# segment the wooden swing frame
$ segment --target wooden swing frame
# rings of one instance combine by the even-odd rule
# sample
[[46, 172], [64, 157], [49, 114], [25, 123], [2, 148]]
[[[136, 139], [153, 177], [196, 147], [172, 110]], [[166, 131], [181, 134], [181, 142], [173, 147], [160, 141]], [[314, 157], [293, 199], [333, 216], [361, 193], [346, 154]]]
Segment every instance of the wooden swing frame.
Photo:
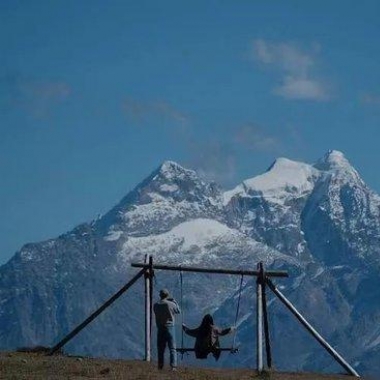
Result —
[[[267, 286], [309, 332], [350, 375], [360, 378], [359, 374], [353, 369], [333, 347], [329, 345], [326, 341], [297, 310], [291, 302], [280, 292], [272, 281], [270, 277], [288, 277], [287, 271], [276, 270], [278, 271], [265, 270], [262, 261], [257, 266], [257, 270], [237, 270], [176, 266], [153, 264], [153, 259], [150, 255], [148, 260], [147, 256], [144, 263], [132, 263], [131, 266], [137, 268], [141, 268], [139, 272], [125, 285], [87, 318], [70, 332], [51, 349], [48, 355], [52, 355], [57, 352], [115, 301], [125, 292], [139, 279], [144, 276], [145, 282], [145, 360], [151, 362], [152, 305], [153, 285], [154, 270], [161, 270], [218, 274], [253, 276], [257, 278], [256, 283], [256, 333], [257, 337], [256, 344], [256, 355], [257, 369], [260, 374], [264, 369], [263, 360], [263, 334], [265, 338], [266, 358], [268, 370], [272, 368], [272, 358], [267, 307], [266, 290]], [[230, 348], [223, 348], [222, 351], [230, 351]], [[186, 351], [193, 351], [194, 349], [185, 348]], [[181, 352], [181, 348], [176, 350]]]

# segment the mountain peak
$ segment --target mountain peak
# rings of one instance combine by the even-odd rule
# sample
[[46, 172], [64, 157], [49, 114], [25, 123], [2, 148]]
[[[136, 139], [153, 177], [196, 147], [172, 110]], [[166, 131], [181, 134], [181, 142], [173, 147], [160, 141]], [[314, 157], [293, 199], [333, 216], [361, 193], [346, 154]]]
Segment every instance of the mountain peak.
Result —
[[313, 167], [307, 164], [281, 157], [275, 160], [273, 164], [269, 168], [267, 172], [252, 179], [244, 181], [246, 186], [252, 189], [263, 191], [273, 191], [277, 192], [281, 189], [291, 188], [300, 190], [305, 188], [309, 188], [311, 183], [310, 180], [313, 177], [314, 171]]
[[169, 170], [169, 171], [174, 169], [181, 168], [183, 169], [179, 164], [174, 161], [168, 160], [167, 160], [163, 162], [160, 167], [160, 170], [165, 171]]
[[162, 176], [168, 179], [171, 179], [185, 174], [189, 175], [193, 175], [196, 173], [192, 170], [190, 170], [183, 167], [177, 163], [173, 161], [167, 160], [168, 161], [164, 161], [158, 169], [157, 172], [158, 173]]
[[168, 161], [165, 161], [159, 166], [158, 171], [163, 174], [168, 173], [170, 173], [178, 171], [186, 171], [186, 169], [181, 166], [181, 165], [174, 161], [166, 160]]
[[349, 162], [341, 151], [335, 150], [329, 150], [322, 158], [318, 160], [316, 164], [314, 165], [317, 169], [322, 170], [341, 169], [346, 168], [350, 168], [351, 166]]
[[313, 188], [314, 184], [314, 178], [318, 175], [318, 171], [313, 166], [281, 157], [275, 160], [265, 173], [249, 179], [246, 179], [243, 183], [232, 190], [224, 193], [224, 202], [226, 203], [235, 195], [239, 193], [246, 193], [259, 192], [272, 199], [280, 202], [290, 194], [298, 193], [303, 194]]
[[185, 168], [173, 161], [167, 160], [162, 163], [152, 174], [137, 187], [137, 190], [140, 195], [144, 193], [144, 199], [147, 200], [156, 199], [157, 194], [159, 199], [162, 197], [170, 197], [177, 200], [182, 199], [186, 199], [190, 201], [198, 200], [204, 196], [212, 196], [216, 190], [216, 186], [207, 182], [204, 182], [198, 175], [196, 171]]

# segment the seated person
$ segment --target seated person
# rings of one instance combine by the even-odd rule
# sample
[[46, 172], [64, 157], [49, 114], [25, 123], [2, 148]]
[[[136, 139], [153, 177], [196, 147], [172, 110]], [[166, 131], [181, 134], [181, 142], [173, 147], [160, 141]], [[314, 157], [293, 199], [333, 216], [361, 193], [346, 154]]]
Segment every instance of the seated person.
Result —
[[192, 329], [188, 328], [186, 325], [182, 324], [183, 331], [188, 335], [196, 338], [194, 347], [195, 353], [197, 359], [206, 359], [209, 353], [213, 353], [212, 354], [217, 361], [221, 353], [219, 341], [219, 336], [223, 336], [235, 331], [235, 327], [231, 327], [224, 329], [222, 329], [214, 325], [213, 317], [209, 314], [206, 314], [203, 319], [199, 327]]

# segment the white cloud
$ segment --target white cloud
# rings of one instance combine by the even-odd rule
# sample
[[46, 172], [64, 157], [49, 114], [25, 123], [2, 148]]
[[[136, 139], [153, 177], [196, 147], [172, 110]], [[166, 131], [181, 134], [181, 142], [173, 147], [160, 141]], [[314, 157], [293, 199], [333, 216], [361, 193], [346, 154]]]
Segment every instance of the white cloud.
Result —
[[277, 154], [282, 147], [282, 143], [274, 136], [266, 132], [265, 130], [254, 123], [247, 123], [247, 124], [235, 127], [229, 131], [217, 136], [211, 140], [194, 138], [189, 143], [190, 161], [189, 166], [196, 168], [197, 172], [207, 178], [211, 179], [228, 187], [234, 185], [237, 179], [237, 164], [242, 150], [247, 150], [257, 152], [268, 152]]
[[246, 124], [236, 130], [234, 138], [234, 142], [240, 146], [243, 146], [251, 150], [270, 151], [275, 151], [281, 145], [279, 141], [274, 137], [266, 133], [259, 127], [254, 124]]
[[125, 115], [132, 118], [140, 123], [144, 123], [149, 122], [152, 118], [157, 120], [157, 118], [163, 122], [173, 122], [179, 124], [177, 125], [185, 126], [190, 122], [189, 117], [183, 113], [172, 106], [172, 105], [165, 101], [150, 101], [144, 102], [135, 100], [131, 98], [125, 99], [122, 104], [122, 109]]
[[258, 59], [262, 63], [275, 65], [284, 71], [292, 74], [302, 76], [306, 75], [310, 68], [314, 65], [314, 61], [312, 57], [302, 52], [294, 46], [288, 43], [271, 43], [267, 42], [262, 39], [254, 40], [254, 57]]
[[290, 43], [272, 43], [262, 39], [258, 39], [253, 42], [252, 57], [255, 60], [265, 65], [275, 68], [281, 74], [280, 84], [274, 88], [274, 93], [288, 99], [328, 100], [329, 96], [328, 87], [323, 83], [321, 79], [317, 78], [313, 72], [316, 65], [315, 52], [313, 54], [303, 52], [297, 47]]
[[190, 148], [192, 155], [190, 165], [191, 167], [195, 167], [198, 173], [206, 178], [211, 179], [219, 183], [229, 184], [233, 183], [236, 177], [236, 153], [233, 146], [230, 142], [210, 141], [193, 141]]
[[366, 93], [361, 95], [360, 99], [362, 103], [373, 105], [380, 105], [380, 95], [376, 95], [371, 93]]
[[299, 99], [322, 100], [328, 100], [328, 95], [326, 89], [322, 84], [315, 80], [307, 78], [301, 78], [289, 76], [284, 78], [282, 85], [274, 89], [274, 93], [288, 99]]
[[67, 83], [60, 81], [48, 81], [36, 80], [25, 78], [19, 75], [9, 75], [1, 79], [4, 85], [6, 93], [7, 105], [9, 107], [15, 107], [21, 109], [32, 118], [42, 120], [50, 117], [56, 106], [65, 101], [70, 95], [72, 91], [70, 87]]

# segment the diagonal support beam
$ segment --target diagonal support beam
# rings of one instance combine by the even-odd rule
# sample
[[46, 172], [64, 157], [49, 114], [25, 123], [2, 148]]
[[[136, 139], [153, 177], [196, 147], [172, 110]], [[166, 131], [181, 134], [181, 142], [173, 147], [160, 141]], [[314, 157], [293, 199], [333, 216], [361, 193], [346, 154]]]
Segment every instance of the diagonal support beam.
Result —
[[85, 320], [76, 327], [51, 349], [48, 355], [52, 355], [56, 352], [61, 348], [73, 338], [83, 329], [97, 317], [107, 308], [114, 302], [126, 291], [141, 277], [144, 275], [146, 269], [143, 268], [125, 285], [116, 293], [111, 297], [100, 307], [94, 312]]
[[313, 336], [329, 353], [348, 373], [359, 378], [360, 376], [343, 358], [310, 324], [298, 311], [293, 305], [277, 288], [269, 278], [267, 278], [266, 281], [269, 287], [273, 292], [280, 300]]

